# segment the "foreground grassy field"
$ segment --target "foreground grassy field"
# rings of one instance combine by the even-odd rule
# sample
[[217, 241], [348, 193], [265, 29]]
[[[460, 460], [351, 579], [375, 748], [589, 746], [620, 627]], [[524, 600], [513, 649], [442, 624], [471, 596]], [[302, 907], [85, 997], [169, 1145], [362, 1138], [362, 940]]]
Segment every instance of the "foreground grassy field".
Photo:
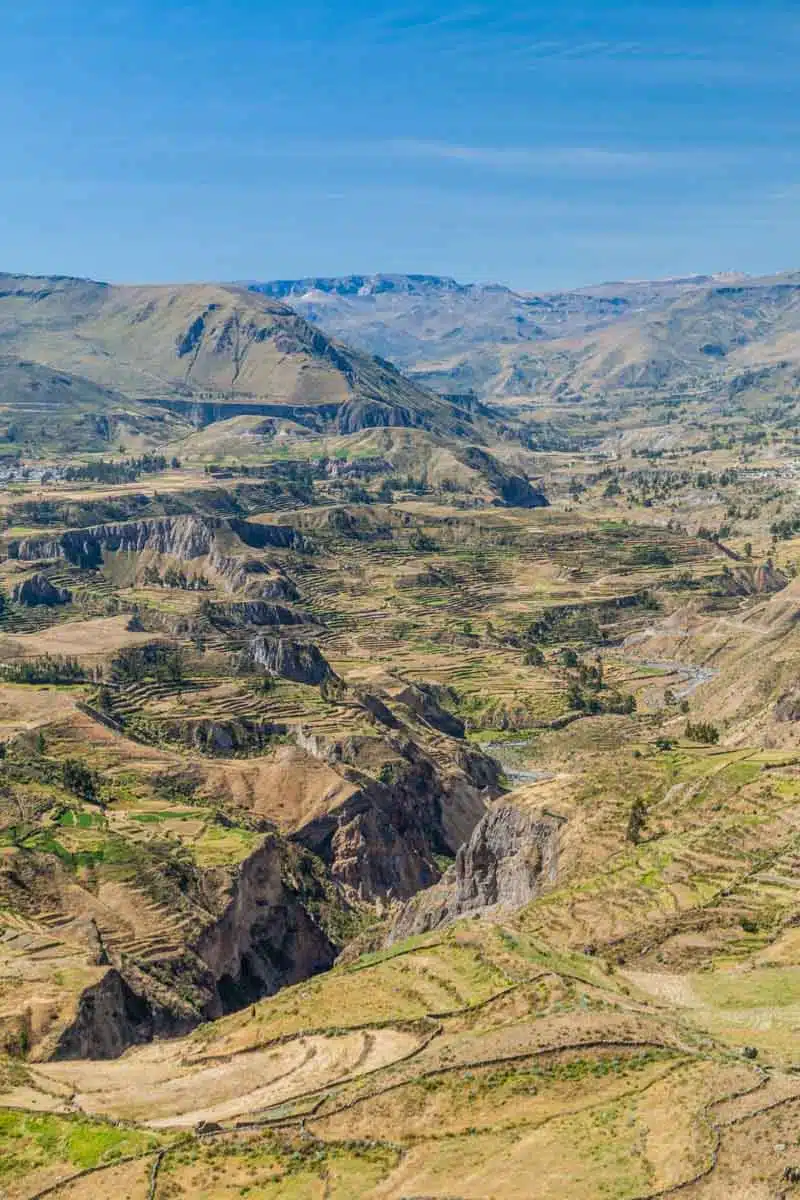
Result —
[[[689, 1194], [719, 1196], [732, 1154], [738, 1157], [737, 1196], [770, 1196], [792, 1158], [793, 1140], [781, 1132], [800, 1106], [800, 1082], [772, 1060], [767, 1037], [760, 1060], [743, 1056], [715, 1023], [729, 1006], [768, 1000], [766, 982], [712, 993], [668, 997], [642, 973], [612, 971], [595, 956], [555, 954], [510, 929], [471, 922], [300, 985], [185, 1038], [130, 1052], [115, 1062], [9, 1065], [5, 1078], [3, 1134], [12, 1150], [3, 1167], [8, 1196], [33, 1196], [45, 1180], [66, 1195], [95, 1195], [122, 1186], [124, 1195], [313, 1197], [492, 1196], [655, 1197], [697, 1180]], [[766, 1160], [760, 1147], [766, 1133], [783, 1145]]]

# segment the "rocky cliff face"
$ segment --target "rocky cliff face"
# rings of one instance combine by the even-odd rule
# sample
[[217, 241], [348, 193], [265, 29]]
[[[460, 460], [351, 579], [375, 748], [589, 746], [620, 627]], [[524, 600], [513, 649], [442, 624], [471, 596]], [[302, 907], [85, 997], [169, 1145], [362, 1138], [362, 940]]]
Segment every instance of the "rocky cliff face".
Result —
[[549, 502], [542, 491], [534, 487], [525, 476], [509, 471], [491, 454], [476, 446], [468, 446], [462, 451], [457, 452], [457, 456], [466, 466], [482, 475], [496, 496], [496, 501], [508, 506], [530, 508], [548, 506]]
[[161, 1004], [156, 997], [135, 989], [120, 970], [111, 966], [102, 979], [82, 993], [74, 1019], [63, 1031], [50, 1052], [36, 1056], [54, 1059], [115, 1059], [131, 1046], [152, 1040], [154, 1036], [176, 1036], [189, 1031], [196, 1023], [190, 1011], [181, 1011], [181, 1005]]
[[410, 709], [427, 724], [437, 731], [455, 738], [464, 738], [465, 726], [463, 721], [451, 713], [439, 703], [441, 689], [427, 683], [411, 683], [396, 695], [395, 699]]
[[194, 951], [211, 972], [215, 981], [215, 994], [205, 1015], [213, 1017], [329, 968], [335, 959], [337, 948], [307, 908], [308, 901], [322, 900], [321, 890], [308, 873], [303, 874], [278, 837], [267, 838], [261, 849], [243, 863], [234, 877], [223, 876], [220, 898], [224, 906], [219, 920], [207, 929], [194, 945]]
[[311, 820], [293, 836], [326, 862], [332, 878], [350, 892], [366, 900], [390, 896], [405, 899], [434, 883], [440, 876], [436, 855], [453, 856], [485, 814], [488, 800], [499, 793], [497, 765], [482, 755], [460, 757], [458, 745], [434, 758], [414, 741], [395, 736], [378, 743], [392, 758], [381, 768], [378, 778], [367, 774], [361, 763], [379, 740], [371, 738], [372, 745], [334, 744], [324, 747], [306, 738], [304, 745], [308, 752], [325, 757], [356, 788], [342, 805]]
[[78, 566], [92, 568], [101, 565], [104, 552], [138, 553], [148, 552], [187, 561], [222, 552], [219, 543], [220, 535], [231, 534], [247, 547], [260, 550], [270, 548], [308, 550], [311, 544], [292, 527], [251, 523], [243, 520], [190, 516], [177, 516], [92, 526], [82, 529], [68, 530], [54, 538], [44, 537], [11, 540], [8, 544], [9, 557], [25, 561], [45, 559], [64, 559]]
[[165, 742], [184, 746], [198, 753], [211, 756], [250, 755], [267, 752], [275, 736], [284, 736], [288, 728], [283, 724], [234, 716], [227, 719], [197, 717], [172, 721], [165, 719], [159, 722], [159, 735]]
[[295, 682], [313, 685], [319, 685], [335, 676], [332, 669], [316, 645], [292, 640], [266, 636], [260, 636], [252, 640], [246, 653], [252, 662], [264, 668], [267, 672]]
[[723, 594], [733, 596], [766, 595], [778, 592], [785, 588], [789, 581], [788, 577], [776, 568], [771, 561], [757, 566], [738, 565], [732, 569], [725, 569], [717, 581], [720, 590]]
[[309, 624], [313, 619], [306, 613], [279, 603], [271, 603], [265, 600], [252, 600], [208, 605], [205, 611], [212, 624], [219, 626], [245, 627], [250, 626], [287, 626]]
[[547, 814], [522, 810], [508, 803], [501, 803], [490, 809], [475, 828], [468, 842], [459, 849], [455, 863], [436, 886], [415, 896], [400, 912], [389, 937], [392, 942], [439, 927], [465, 915], [476, 913], [485, 914], [497, 909], [518, 909], [534, 899], [547, 884], [554, 882], [557, 876], [560, 820]]
[[72, 593], [66, 588], [54, 585], [44, 574], [38, 573], [13, 586], [12, 595], [12, 600], [29, 607], [42, 605], [51, 606], [69, 603], [72, 599]]
[[[202, 1020], [214, 1018], [332, 966], [338, 949], [314, 914], [332, 902], [303, 851], [270, 834], [239, 867], [209, 869], [194, 883], [203, 905], [195, 910], [202, 918], [184, 946], [145, 961], [123, 953], [96, 984], [82, 992], [74, 1018], [47, 1051], [46, 1046], [39, 1056], [61, 1058], [115, 1058], [131, 1045], [187, 1031]], [[342, 899], [332, 901], [346, 908]]]

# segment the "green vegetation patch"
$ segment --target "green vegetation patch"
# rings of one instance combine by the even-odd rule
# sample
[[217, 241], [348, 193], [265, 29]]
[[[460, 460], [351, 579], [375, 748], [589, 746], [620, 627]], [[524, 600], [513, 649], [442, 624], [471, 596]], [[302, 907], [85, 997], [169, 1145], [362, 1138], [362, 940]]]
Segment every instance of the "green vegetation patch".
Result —
[[252, 852], [263, 838], [263, 834], [235, 827], [230, 828], [219, 825], [213, 825], [208, 827], [192, 847], [195, 860], [198, 866], [203, 867], [225, 866], [238, 863]]
[[164, 1186], [180, 1188], [180, 1195], [211, 1195], [210, 1188], [218, 1189], [224, 1176], [226, 1191], [260, 1200], [315, 1200], [323, 1194], [331, 1200], [360, 1200], [374, 1194], [374, 1189], [400, 1161], [400, 1153], [396, 1148], [378, 1143], [341, 1142], [335, 1145], [325, 1145], [314, 1140], [304, 1142], [284, 1141], [268, 1133], [256, 1138], [217, 1139], [201, 1144], [193, 1143], [175, 1150], [164, 1159], [160, 1174]]
[[[512, 981], [499, 964], [491, 960], [476, 942], [461, 943], [453, 932], [444, 941], [431, 941], [430, 936], [410, 940], [349, 967], [339, 968], [283, 990], [256, 1006], [252, 1042], [261, 1045], [277, 1038], [320, 1029], [340, 1030], [375, 1024], [418, 1020], [434, 1013], [456, 1012], [482, 1003], [508, 988]], [[236, 1014], [192, 1035], [199, 1044], [206, 1044], [211, 1037], [220, 1038], [252, 1021], [249, 1015]]]
[[204, 815], [204, 811], [198, 808], [193, 810], [173, 810], [132, 812], [128, 814], [131, 819], [144, 824], [164, 822], [170, 820], [196, 820]]
[[0, 1109], [0, 1182], [7, 1183], [22, 1178], [39, 1169], [63, 1163], [78, 1171], [109, 1164], [126, 1157], [154, 1152], [169, 1140], [152, 1133], [93, 1121], [68, 1118], [50, 1114], [36, 1114]]

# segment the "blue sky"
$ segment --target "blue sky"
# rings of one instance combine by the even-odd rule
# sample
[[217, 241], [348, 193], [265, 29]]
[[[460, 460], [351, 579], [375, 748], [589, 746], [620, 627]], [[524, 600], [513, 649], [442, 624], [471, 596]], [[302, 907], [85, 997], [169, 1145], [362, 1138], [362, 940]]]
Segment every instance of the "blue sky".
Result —
[[785, 0], [591, 3], [391, 3], [249, 0], [117, 0], [1, 0], [0, 270], [87, 275], [116, 281], [263, 278], [379, 271], [435, 272], [538, 290], [611, 279], [736, 269], [759, 273], [800, 265], [800, 7]]

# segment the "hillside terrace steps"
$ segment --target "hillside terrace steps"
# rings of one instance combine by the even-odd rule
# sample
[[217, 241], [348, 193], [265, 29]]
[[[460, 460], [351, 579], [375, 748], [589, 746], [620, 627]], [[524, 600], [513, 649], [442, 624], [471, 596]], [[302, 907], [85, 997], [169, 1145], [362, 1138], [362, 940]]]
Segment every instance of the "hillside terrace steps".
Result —
[[29, 608], [9, 601], [4, 611], [0, 616], [0, 632], [12, 634], [27, 634], [41, 632], [56, 623], [59, 618], [59, 609], [42, 605]]
[[18, 913], [2, 910], [0, 914], [0, 942], [6, 943], [20, 936], [41, 936], [43, 930], [35, 918], [26, 917]]

